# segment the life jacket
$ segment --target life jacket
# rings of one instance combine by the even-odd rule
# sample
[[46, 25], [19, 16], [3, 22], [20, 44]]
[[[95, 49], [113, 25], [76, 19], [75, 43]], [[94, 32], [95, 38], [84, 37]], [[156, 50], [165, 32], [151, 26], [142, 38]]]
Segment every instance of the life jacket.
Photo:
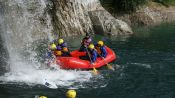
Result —
[[62, 56], [62, 51], [60, 50], [56, 50], [55, 49], [54, 54], [56, 57]]
[[107, 52], [105, 46], [104, 45], [102, 46], [97, 46], [95, 47], [97, 51], [98, 55], [99, 55], [105, 58], [107, 56]]
[[96, 46], [96, 50], [98, 54], [101, 54], [101, 50], [99, 46]]
[[64, 47], [67, 47], [67, 43], [64, 42], [61, 44], [56, 45], [61, 47], [62, 50]]
[[67, 47], [63, 47], [62, 51], [64, 52], [68, 52], [69, 51]]
[[93, 50], [89, 50], [90, 55], [92, 62], [95, 62], [97, 58], [97, 52], [94, 48]]

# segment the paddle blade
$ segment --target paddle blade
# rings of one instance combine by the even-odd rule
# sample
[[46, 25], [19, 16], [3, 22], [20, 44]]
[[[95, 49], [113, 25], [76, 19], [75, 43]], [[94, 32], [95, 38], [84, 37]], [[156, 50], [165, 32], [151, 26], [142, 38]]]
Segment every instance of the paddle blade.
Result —
[[93, 67], [93, 70], [92, 71], [94, 75], [100, 74], [99, 73], [97, 69]]
[[114, 71], [115, 69], [109, 64], [107, 64], [107, 68]]

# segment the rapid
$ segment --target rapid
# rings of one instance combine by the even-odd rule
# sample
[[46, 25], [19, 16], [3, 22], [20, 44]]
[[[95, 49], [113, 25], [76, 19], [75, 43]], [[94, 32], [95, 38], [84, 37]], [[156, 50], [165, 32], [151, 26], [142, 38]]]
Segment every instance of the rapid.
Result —
[[[0, 0], [0, 52], [0, 98], [33, 98], [37, 95], [44, 95], [49, 97], [47, 98], [64, 98], [67, 89], [76, 89], [78, 98], [174, 98], [175, 86], [175, 45], [174, 47], [175, 39], [175, 23], [167, 23], [157, 26], [140, 28], [139, 26], [135, 30], [135, 34], [131, 36], [120, 36], [116, 37], [116, 36], [107, 37], [95, 35], [93, 38], [95, 42], [99, 40], [104, 40], [106, 45], [113, 49], [117, 55], [117, 60], [112, 63], [112, 65], [115, 69], [115, 71], [108, 70], [106, 67], [99, 69], [100, 74], [96, 76], [92, 75], [91, 71], [71, 70], [66, 70], [58, 68], [55, 70], [48, 69], [43, 62], [43, 56], [47, 51], [48, 44], [54, 39], [59, 38], [53, 34], [53, 26], [50, 14], [46, 12], [53, 4], [48, 0]], [[81, 37], [70, 37], [65, 39], [72, 50], [79, 48]], [[51, 89], [44, 86], [42, 81], [46, 79], [53, 82], [58, 86], [58, 89]]]

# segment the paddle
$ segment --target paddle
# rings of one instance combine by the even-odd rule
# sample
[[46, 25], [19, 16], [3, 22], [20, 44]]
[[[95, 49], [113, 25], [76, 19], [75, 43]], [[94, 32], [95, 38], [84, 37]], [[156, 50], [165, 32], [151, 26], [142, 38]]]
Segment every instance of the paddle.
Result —
[[105, 58], [103, 57], [99, 54], [99, 55], [104, 61], [107, 66], [107, 68], [113, 70], [114, 71], [115, 70], [112, 66], [111, 64], [110, 66], [110, 64], [106, 62]]
[[[90, 64], [93, 66], [93, 70], [91, 71], [95, 74], [93, 75], [97, 75], [99, 73], [97, 69], [95, 68], [93, 63]], [[89, 57], [90, 58], [90, 62], [92, 62], [89, 51], [88, 52], [87, 46], [85, 46]]]
[[102, 56], [102, 58], [105, 62], [105, 63], [107, 66], [107, 68], [114, 71], [115, 70], [112, 66], [111, 64], [110, 66], [110, 64], [106, 62], [106, 61]]

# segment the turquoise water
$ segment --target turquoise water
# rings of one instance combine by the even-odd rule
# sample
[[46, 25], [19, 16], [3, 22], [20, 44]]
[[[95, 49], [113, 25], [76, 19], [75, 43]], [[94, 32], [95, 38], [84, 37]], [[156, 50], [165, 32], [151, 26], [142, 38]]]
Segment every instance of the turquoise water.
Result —
[[[84, 85], [77, 88], [77, 98], [175, 98], [175, 24], [164, 24], [160, 26], [140, 28], [135, 29], [136, 34], [130, 37], [110, 37], [94, 36], [95, 40], [99, 40], [101, 39], [105, 40], [107, 45], [113, 49], [116, 53], [118, 59], [111, 64], [115, 67], [115, 71], [108, 70], [106, 67], [99, 69], [101, 75], [95, 76], [88, 82], [84, 83], [78, 83], [75, 85]], [[60, 86], [58, 89], [54, 90], [46, 88], [40, 85], [34, 86], [29, 86], [25, 84], [0, 84], [0, 98], [33, 98], [37, 95], [45, 95], [49, 98], [64, 98], [65, 93], [69, 87], [64, 87]], [[71, 49], [79, 48], [79, 42], [80, 38], [73, 39], [75, 38], [68, 38], [68, 43], [72, 43]]]

